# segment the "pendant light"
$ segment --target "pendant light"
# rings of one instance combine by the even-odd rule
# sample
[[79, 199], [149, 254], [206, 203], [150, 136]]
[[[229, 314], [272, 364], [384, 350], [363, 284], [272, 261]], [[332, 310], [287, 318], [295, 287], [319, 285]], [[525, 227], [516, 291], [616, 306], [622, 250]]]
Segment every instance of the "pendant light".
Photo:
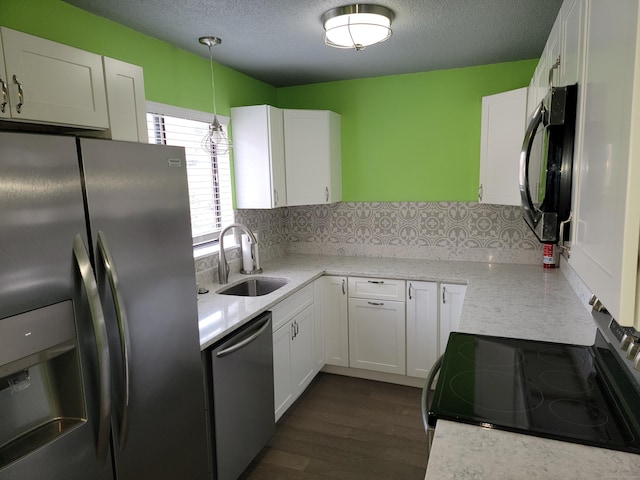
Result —
[[214, 116], [207, 134], [203, 139], [201, 143], [202, 148], [209, 153], [221, 155], [227, 154], [232, 147], [232, 144], [225, 132], [217, 117], [215, 87], [212, 51], [213, 46], [221, 44], [221, 38], [213, 36], [206, 36], [198, 38], [200, 43], [207, 46], [209, 50], [213, 104], [213, 112]]
[[321, 18], [325, 32], [324, 36], [325, 44], [337, 48], [351, 48], [357, 51], [363, 50], [367, 46], [382, 42], [390, 38], [392, 34], [391, 25], [394, 16], [393, 11], [381, 5], [363, 4], [354, 4], [334, 8], [324, 13]]

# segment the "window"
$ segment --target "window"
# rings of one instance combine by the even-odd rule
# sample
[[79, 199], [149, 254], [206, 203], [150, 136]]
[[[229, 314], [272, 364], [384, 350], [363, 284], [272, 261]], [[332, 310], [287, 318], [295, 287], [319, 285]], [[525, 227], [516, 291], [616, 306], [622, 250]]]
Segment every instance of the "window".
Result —
[[[165, 105], [147, 101], [147, 123], [150, 143], [161, 144], [185, 147], [190, 203], [193, 246], [217, 240], [221, 228], [225, 225], [233, 222], [232, 194], [229, 155], [218, 155], [206, 152], [201, 146], [202, 140], [208, 131], [208, 127], [213, 118], [212, 114]], [[226, 129], [226, 118], [218, 116]]]

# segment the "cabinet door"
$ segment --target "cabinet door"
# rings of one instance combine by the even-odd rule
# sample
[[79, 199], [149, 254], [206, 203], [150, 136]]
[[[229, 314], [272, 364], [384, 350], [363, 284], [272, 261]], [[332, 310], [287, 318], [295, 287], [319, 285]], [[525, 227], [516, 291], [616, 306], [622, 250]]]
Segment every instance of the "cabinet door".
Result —
[[9, 81], [6, 75], [3, 50], [2, 37], [0, 34], [0, 118], [10, 118], [11, 114], [11, 108], [9, 102]]
[[286, 410], [292, 402], [293, 394], [291, 379], [290, 344], [293, 336], [293, 325], [289, 323], [276, 330], [273, 334], [273, 359], [274, 381], [274, 395], [275, 419], [278, 420]]
[[148, 143], [148, 134], [146, 118], [146, 109], [143, 72], [142, 67], [103, 56], [103, 61], [111, 139], [116, 140]]
[[231, 108], [231, 120], [234, 152], [235, 191], [237, 208], [273, 208], [287, 205], [285, 175], [284, 136], [283, 111], [268, 105], [251, 106]]
[[323, 311], [323, 300], [322, 296], [324, 281], [322, 277], [315, 280], [313, 284], [314, 292], [314, 302], [313, 306], [314, 310], [314, 327], [313, 331], [314, 341], [314, 375], [318, 373], [325, 364], [326, 353], [325, 342], [325, 331]]
[[466, 291], [466, 286], [457, 284], [441, 284], [440, 301], [439, 349], [440, 353], [444, 353], [450, 332], [457, 331], [458, 329], [463, 304]]
[[100, 56], [92, 53], [5, 28], [1, 30], [11, 101], [11, 118], [18, 120], [32, 121], [106, 129], [108, 125], [108, 118], [102, 60]]
[[288, 206], [300, 205], [323, 204], [340, 201], [342, 197], [341, 189], [340, 130], [340, 116], [334, 112], [310, 110], [284, 110], [284, 119], [287, 195]]
[[320, 279], [322, 283], [321, 300], [317, 302], [322, 306], [322, 322], [324, 323], [325, 345], [325, 358], [326, 364], [347, 367], [349, 366], [349, 342], [348, 319], [347, 286], [347, 277], [341, 277], [325, 276]]
[[349, 298], [349, 345], [350, 367], [404, 375], [406, 371], [405, 354], [406, 350], [405, 325], [405, 302], [371, 300], [355, 298]]
[[429, 371], [439, 357], [438, 304], [438, 284], [434, 282], [409, 281], [407, 287], [407, 314], [406, 323], [407, 375], [422, 378], [427, 378]]
[[584, 38], [586, 18], [585, 17], [586, 6], [584, 0], [564, 0], [560, 11], [561, 23], [561, 60], [559, 85], [572, 85], [576, 83], [581, 84], [582, 76], [582, 56], [584, 52]]
[[588, 18], [584, 90], [579, 134], [580, 154], [579, 174], [573, 214], [570, 264], [592, 292], [596, 295], [621, 325], [633, 325], [636, 314], [636, 303], [638, 268], [638, 245], [640, 225], [640, 163], [637, 157], [640, 137], [639, 126], [640, 110], [639, 49], [637, 36], [638, 2], [590, 2]]
[[482, 98], [482, 110], [479, 201], [482, 203], [508, 205], [521, 205], [521, 199], [519, 189], [519, 158], [525, 131], [527, 100], [527, 87]]
[[313, 306], [309, 306], [302, 312], [297, 315], [292, 322], [294, 334], [290, 349], [291, 381], [293, 391], [296, 398], [300, 395], [312, 380], [315, 372], [314, 349], [314, 311]]

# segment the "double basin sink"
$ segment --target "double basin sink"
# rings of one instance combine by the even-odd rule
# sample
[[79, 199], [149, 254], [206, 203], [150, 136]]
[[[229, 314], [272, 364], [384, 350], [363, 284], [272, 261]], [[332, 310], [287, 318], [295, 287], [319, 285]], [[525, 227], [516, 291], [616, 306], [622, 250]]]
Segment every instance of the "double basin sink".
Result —
[[216, 292], [218, 294], [239, 296], [252, 297], [260, 296], [268, 294], [280, 288], [288, 283], [288, 280], [282, 278], [272, 277], [256, 277], [239, 282]]

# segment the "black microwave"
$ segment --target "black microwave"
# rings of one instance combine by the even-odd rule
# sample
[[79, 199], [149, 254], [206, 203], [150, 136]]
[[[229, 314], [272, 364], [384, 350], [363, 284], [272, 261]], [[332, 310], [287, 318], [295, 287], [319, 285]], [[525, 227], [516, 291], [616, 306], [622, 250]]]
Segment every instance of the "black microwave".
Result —
[[539, 240], [545, 243], [557, 243], [562, 236], [560, 230], [562, 224], [569, 222], [571, 211], [571, 200], [573, 157], [576, 121], [577, 85], [559, 87], [551, 87], [548, 93], [532, 114], [524, 138], [520, 159], [519, 183], [524, 219]]

